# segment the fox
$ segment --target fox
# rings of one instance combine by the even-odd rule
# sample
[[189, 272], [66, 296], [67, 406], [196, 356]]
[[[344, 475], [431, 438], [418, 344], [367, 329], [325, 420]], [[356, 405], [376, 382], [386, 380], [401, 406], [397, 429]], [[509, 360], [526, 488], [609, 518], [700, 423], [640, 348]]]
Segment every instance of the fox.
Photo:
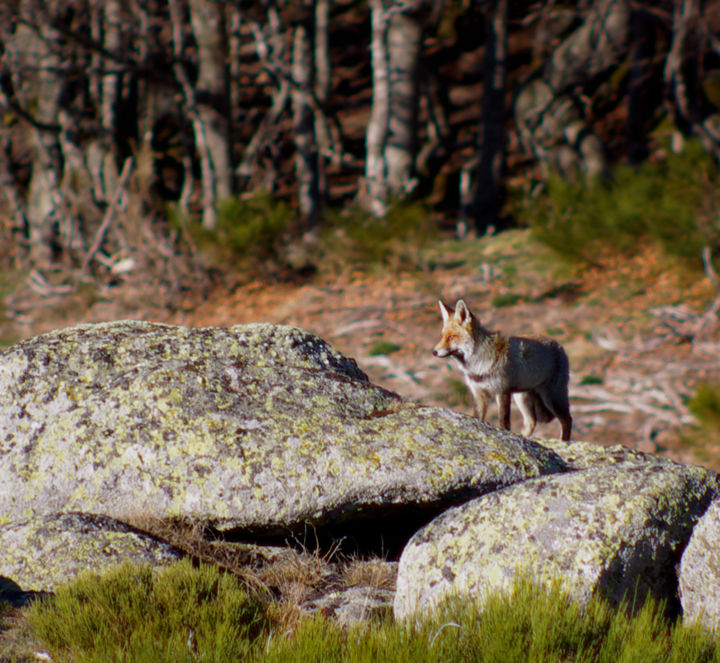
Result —
[[440, 340], [433, 350], [433, 355], [440, 358], [452, 357], [458, 365], [473, 396], [474, 416], [485, 422], [489, 400], [494, 396], [498, 405], [500, 424], [505, 430], [511, 430], [510, 400], [512, 396], [523, 417], [522, 436], [531, 437], [537, 423], [548, 423], [557, 417], [561, 426], [561, 439], [569, 442], [572, 428], [568, 393], [569, 373], [569, 360], [563, 347], [553, 339], [542, 337], [514, 337], [486, 329], [461, 298], [453, 309], [439, 299], [443, 323]]

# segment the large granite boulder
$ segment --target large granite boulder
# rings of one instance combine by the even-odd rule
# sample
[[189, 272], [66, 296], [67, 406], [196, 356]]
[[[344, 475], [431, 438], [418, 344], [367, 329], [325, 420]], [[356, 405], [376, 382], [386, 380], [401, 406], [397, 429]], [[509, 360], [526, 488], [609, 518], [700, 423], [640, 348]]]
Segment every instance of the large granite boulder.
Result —
[[105, 515], [132, 522], [137, 517], [199, 519], [223, 531], [243, 529], [245, 533], [268, 534], [333, 522], [373, 517], [380, 524], [385, 515], [401, 515], [424, 508], [428, 517], [451, 503], [532, 477], [564, 470], [566, 466], [555, 453], [512, 434], [500, 433], [474, 419], [437, 408], [418, 407], [369, 382], [357, 365], [308, 332], [293, 327], [258, 324], [229, 328], [192, 329], [148, 322], [123, 321], [63, 329], [18, 343], [0, 353], [0, 523], [68, 511]]
[[701, 468], [684, 466], [660, 459], [600, 464], [601, 453], [587, 469], [533, 479], [490, 493], [445, 512], [413, 536], [400, 557], [394, 612], [399, 619], [430, 609], [448, 596], [468, 596], [482, 601], [489, 594], [512, 588], [517, 575], [547, 585], [559, 581], [562, 588], [582, 603], [596, 592], [614, 602], [635, 597], [641, 602], [648, 593], [668, 600], [673, 609], [677, 584], [675, 566], [695, 524], [719, 491], [717, 475]]
[[182, 552], [168, 544], [134, 528], [106, 517], [74, 513], [67, 513], [37, 517], [27, 521], [4, 525], [0, 525], [0, 576], [10, 580], [25, 592], [53, 591], [57, 586], [70, 581], [83, 571], [102, 572], [123, 563], [146, 564], [153, 567], [164, 566], [182, 558]]
[[720, 631], [720, 500], [715, 500], [696, 526], [681, 559], [679, 570], [679, 581], [680, 599], [685, 620], [689, 622], [699, 622], [707, 628]]

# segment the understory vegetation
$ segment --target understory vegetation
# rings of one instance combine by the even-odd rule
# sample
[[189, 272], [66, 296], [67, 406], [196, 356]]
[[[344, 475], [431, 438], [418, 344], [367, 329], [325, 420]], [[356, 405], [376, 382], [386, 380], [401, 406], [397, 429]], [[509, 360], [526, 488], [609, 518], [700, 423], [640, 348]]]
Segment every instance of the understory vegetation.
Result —
[[322, 616], [304, 616], [288, 629], [277, 617], [275, 606], [265, 594], [244, 589], [235, 576], [219, 571], [217, 567], [184, 561], [159, 571], [125, 565], [102, 576], [87, 573], [49, 598], [35, 602], [28, 610], [28, 622], [35, 638], [43, 643], [53, 661], [91, 662], [96, 661], [240, 661], [389, 661], [499, 662], [528, 661], [657, 662], [720, 661], [720, 641], [698, 628], [671, 621], [664, 615], [664, 605], [650, 601], [642, 606], [622, 605], [618, 610], [596, 597], [582, 608], [557, 589], [547, 591], [526, 583], [518, 583], [511, 595], [491, 597], [483, 609], [460, 601], [447, 603], [428, 620], [395, 622], [389, 614], [378, 620], [345, 630]]
[[615, 253], [632, 255], [649, 242], [655, 242], [668, 257], [675, 258], [693, 268], [702, 268], [702, 251], [707, 246], [716, 257], [720, 248], [720, 169], [697, 141], [689, 141], [681, 153], [667, 152], [664, 159], [636, 166], [618, 165], [606, 180], [575, 181], [557, 176], [550, 177], [546, 191], [537, 202], [525, 202], [524, 211], [536, 237], [564, 257], [596, 265]]

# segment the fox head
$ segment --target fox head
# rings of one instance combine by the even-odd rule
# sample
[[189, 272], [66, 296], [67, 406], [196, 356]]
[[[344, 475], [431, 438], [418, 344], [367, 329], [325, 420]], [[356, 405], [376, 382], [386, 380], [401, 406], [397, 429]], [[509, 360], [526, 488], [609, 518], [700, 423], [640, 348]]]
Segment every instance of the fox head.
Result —
[[463, 363], [472, 354], [475, 346], [474, 326], [477, 320], [463, 300], [458, 300], [454, 310], [440, 300], [439, 305], [443, 320], [443, 326], [440, 340], [433, 350], [434, 356], [443, 358], [452, 356]]

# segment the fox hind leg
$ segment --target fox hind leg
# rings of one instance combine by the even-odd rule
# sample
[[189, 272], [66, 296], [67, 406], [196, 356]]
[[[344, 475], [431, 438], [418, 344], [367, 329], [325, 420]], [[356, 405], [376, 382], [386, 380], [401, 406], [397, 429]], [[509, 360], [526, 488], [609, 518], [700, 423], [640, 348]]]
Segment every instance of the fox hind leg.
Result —
[[570, 415], [569, 401], [567, 394], [567, 385], [562, 389], [555, 389], [552, 393], [546, 389], [538, 389], [536, 392], [541, 400], [544, 407], [555, 417], [557, 417], [561, 425], [561, 441], [569, 441], [572, 428], [572, 419]]
[[521, 392], [513, 394], [513, 400], [520, 410], [523, 418], [522, 436], [526, 437], [530, 437], [535, 429], [538, 417], [537, 416], [536, 407], [538, 400], [532, 392]]

